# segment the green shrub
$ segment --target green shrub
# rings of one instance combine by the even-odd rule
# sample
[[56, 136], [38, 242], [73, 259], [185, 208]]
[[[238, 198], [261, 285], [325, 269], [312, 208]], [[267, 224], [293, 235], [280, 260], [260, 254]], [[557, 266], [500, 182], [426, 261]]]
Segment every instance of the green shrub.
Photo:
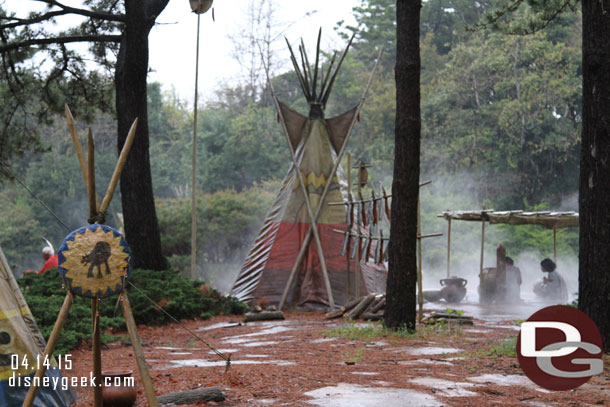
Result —
[[[131, 281], [138, 289], [128, 285], [127, 291], [136, 323], [150, 325], [160, 325], [171, 322], [170, 318], [146, 298], [150, 298], [176, 319], [205, 319], [222, 314], [243, 314], [248, 309], [247, 305], [232, 297], [224, 297], [217, 291], [206, 286], [204, 291], [210, 294], [204, 295], [201, 290], [203, 283], [182, 278], [177, 270], [156, 271], [146, 270], [132, 270]], [[58, 271], [54, 269], [42, 274], [26, 274], [23, 278], [18, 280], [30, 308], [44, 337], [48, 338], [53, 328], [65, 297]], [[54, 353], [63, 354], [76, 346], [83, 340], [88, 341], [92, 333], [91, 312], [91, 302], [84, 298], [75, 297], [74, 304], [71, 308], [68, 320], [64, 326]], [[111, 329], [126, 330], [122, 313], [118, 308], [117, 296], [102, 299], [100, 306], [100, 324], [103, 333]], [[102, 343], [110, 342], [118, 338], [106, 334], [102, 336]]]

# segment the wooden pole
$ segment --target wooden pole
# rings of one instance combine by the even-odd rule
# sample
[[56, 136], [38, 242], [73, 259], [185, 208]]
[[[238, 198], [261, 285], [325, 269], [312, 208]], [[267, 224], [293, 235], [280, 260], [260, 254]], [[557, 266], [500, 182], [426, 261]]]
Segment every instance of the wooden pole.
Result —
[[[347, 267], [346, 268], [347, 271], [346, 276], [346, 300], [345, 298], [346, 303], [350, 301], [351, 282], [350, 267], [350, 261], [349, 250], [346, 256]], [[351, 152], [347, 152], [347, 180], [348, 200], [352, 199], [351, 198]], [[348, 209], [353, 212], [353, 204], [349, 204]], [[351, 213], [348, 213], [348, 219], [351, 219]], [[347, 227], [351, 227], [352, 225], [348, 223]], [[351, 234], [351, 229], [347, 231]]]
[[418, 291], [418, 303], [419, 307], [418, 318], [418, 322], [421, 323], [423, 316], [423, 288], [422, 261], [422, 248], [421, 227], [421, 223], [420, 200], [418, 195], [417, 216], [417, 233], [418, 237], [417, 241], [418, 259], [417, 283]]
[[555, 224], [553, 227], [553, 248], [554, 258], [553, 260], [556, 264], [557, 260], [556, 261], [557, 254], [557, 249], [556, 245], [557, 241], [557, 229]]
[[447, 245], [447, 277], [448, 279], [451, 275], [450, 268], [450, 263], [451, 243], [451, 218], [449, 218], [448, 221]]
[[89, 128], [88, 135], [88, 179], [87, 186], [89, 198], [90, 217], [93, 218], [97, 213], [96, 187], [95, 184], [95, 173], [94, 146], [91, 128]]
[[[485, 228], [485, 221], [483, 218], [482, 225], [482, 231], [481, 244], [480, 263], [480, 272], [481, 274], [484, 266], [484, 248]], [[485, 205], [483, 205], [483, 212], [485, 209]]]
[[92, 343], [93, 365], [93, 375], [98, 386], [94, 386], [94, 407], [102, 407], [103, 405], [101, 383], [102, 385], [101, 348], [100, 317], [99, 314], [99, 299], [94, 298], [91, 300], [92, 312], [93, 334]]
[[[355, 261], [355, 282], [354, 280], [355, 288], [355, 298], [360, 298], [360, 278], [361, 274], [360, 253], [359, 246], [356, 250]], [[358, 173], [357, 192], [358, 199], [362, 199], [361, 190], [360, 175], [360, 172]], [[361, 225], [357, 224], [357, 245], [360, 246], [361, 236], [361, 231], [360, 226]], [[360, 205], [357, 210], [361, 210]], [[364, 203], [361, 204], [364, 205]]]
[[194, 107], [193, 145], [192, 158], [192, 188], [191, 211], [191, 280], [197, 280], [197, 209], [196, 192], [197, 180], [196, 176], [197, 160], [197, 129], [198, 107], [198, 83], [199, 61], [200, 26], [200, 14], [197, 14], [197, 30], [196, 51], [195, 84]]
[[[66, 296], [61, 309], [46, 346], [42, 359], [44, 361], [51, 357], [55, 348], [64, 324], [67, 319], [71, 305], [73, 304], [73, 296], [69, 291]], [[41, 363], [38, 367], [37, 371], [23, 403], [23, 407], [32, 407], [39, 387], [35, 384], [40, 382], [46, 371], [46, 367], [44, 363]]]
[[[316, 216], [312, 210], [304, 178], [302, 173], [291, 141], [289, 135], [277, 98], [274, 97], [285, 137], [289, 146], [292, 162], [292, 166], [298, 177], [300, 188], [305, 200], [305, 206], [310, 222], [309, 230], [313, 233], [318, 255], [323, 278], [327, 294], [330, 311], [334, 310], [334, 300], [331, 287], [322, 246], [317, 225], [317, 217], [320, 209], [324, 204], [325, 195], [323, 194], [316, 209]], [[300, 261], [296, 262], [290, 275], [282, 296], [279, 309], [282, 309], [293, 282], [297, 270], [301, 263], [303, 257], [300, 257]], [[309, 241], [306, 237], [300, 250], [304, 254], [309, 245]], [[327, 179], [326, 188], [330, 185], [334, 176], [332, 172]]]
[[121, 295], [122, 297], [120, 301], [128, 331], [132, 344], [133, 352], [136, 360], [137, 366], [144, 389], [148, 404], [148, 407], [158, 407], [158, 402], [154, 390], [151, 378], [149, 373], [135, 322], [126, 292], [122, 291]]
[[[83, 150], [82, 145], [78, 136], [75, 128], [74, 119], [69, 108], [67, 104], [65, 104], [65, 113], [67, 121], [70, 134], [72, 138], [76, 153], [77, 153], [77, 157], [81, 170], [86, 188], [89, 190], [88, 183], [88, 172]], [[100, 203], [96, 195], [96, 207], [99, 208], [100, 207]]]
[[65, 114], [70, 134], [72, 138], [75, 149], [77, 154], [77, 158], [80, 166], [85, 184], [86, 185], [88, 184], [87, 167], [83, 150], [82, 145], [76, 131], [74, 119], [69, 108], [67, 104], [65, 104]]
[[127, 137], [120, 154], [114, 171], [109, 185], [100, 207], [100, 212], [106, 212], [112, 198], [117, 185], [125, 163], [135, 137], [138, 120], [137, 117], [132, 124]]

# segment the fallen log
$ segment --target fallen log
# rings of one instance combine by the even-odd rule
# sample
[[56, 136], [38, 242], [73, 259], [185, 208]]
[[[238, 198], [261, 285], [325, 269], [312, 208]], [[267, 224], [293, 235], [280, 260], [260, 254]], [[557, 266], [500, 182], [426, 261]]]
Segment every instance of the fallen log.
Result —
[[455, 313], [434, 312], [432, 312], [429, 318], [436, 318], [457, 319], [462, 319], [473, 320], [473, 316], [462, 315]]
[[371, 308], [370, 313], [376, 313], [380, 310], [384, 308], [386, 303], [386, 300], [385, 295], [376, 305]]
[[374, 299], [363, 312], [363, 314], [366, 313], [371, 312], [372, 308], [374, 307], [382, 300], [383, 296], [380, 294], [379, 294], [375, 296]]
[[340, 308], [344, 309], [344, 312], [347, 312], [351, 310], [359, 304], [365, 297], [366, 296], [361, 296], [361, 297], [354, 299], [346, 304], [346, 305]]
[[366, 312], [361, 315], [362, 319], [372, 321], [378, 321], [382, 319], [383, 317], [383, 313], [381, 313], [377, 314], [377, 313]]
[[367, 296], [356, 306], [348, 313], [346, 314], [347, 318], [352, 319], [357, 319], [371, 303], [374, 300], [375, 296], [374, 294], [370, 294]]
[[325, 314], [325, 319], [332, 319], [340, 317], [345, 313], [345, 311], [341, 309], [331, 312]]
[[349, 311], [359, 304], [365, 297], [364, 296], [358, 298], [351, 301], [347, 304], [339, 308], [338, 310], [329, 312], [325, 316], [326, 319], [332, 319], [337, 318], [341, 316], [346, 312]]
[[283, 311], [264, 311], [262, 312], [253, 312], [245, 314], [244, 322], [260, 321], [269, 320], [285, 320]]
[[172, 403], [177, 405], [184, 404], [190, 404], [204, 401], [208, 402], [211, 401], [218, 402], [223, 401], [227, 398], [221, 388], [217, 386], [210, 387], [178, 392], [165, 394], [158, 397], [157, 399], [160, 404], [168, 404]]
[[446, 323], [450, 324], [469, 325], [473, 325], [473, 317], [469, 316], [461, 315], [453, 313], [446, 313], [434, 312], [428, 317], [422, 319], [422, 323], [427, 324]]

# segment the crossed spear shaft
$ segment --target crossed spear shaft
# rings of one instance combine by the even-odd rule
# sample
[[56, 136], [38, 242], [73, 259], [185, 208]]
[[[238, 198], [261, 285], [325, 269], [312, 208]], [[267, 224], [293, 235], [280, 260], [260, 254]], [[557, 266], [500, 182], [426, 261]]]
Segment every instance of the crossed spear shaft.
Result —
[[[90, 223], [102, 223], [114, 193], [135, 136], [138, 119], [134, 120], [122, 149], [101, 206], [95, 192], [94, 153], [94, 145], [91, 129], [88, 130], [88, 159], [86, 163], [81, 142], [78, 137], [74, 123], [74, 119], [66, 103], [65, 112], [68, 126], [75, 148], [89, 197]], [[121, 304], [125, 320], [132, 343], [134, 354], [149, 406], [157, 407], [158, 403], [144, 356], [132, 311], [127, 295], [123, 291]], [[99, 298], [92, 298], [92, 311], [93, 331], [92, 336], [93, 374], [98, 384], [94, 389], [94, 407], [102, 407], [101, 367], [101, 337], [99, 307]], [[44, 351], [43, 360], [47, 360], [52, 355], [74, 300], [72, 294], [69, 289]], [[23, 407], [31, 407], [38, 391], [38, 386], [47, 369], [44, 363], [38, 369], [35, 376], [39, 378], [33, 381], [24, 400]]]

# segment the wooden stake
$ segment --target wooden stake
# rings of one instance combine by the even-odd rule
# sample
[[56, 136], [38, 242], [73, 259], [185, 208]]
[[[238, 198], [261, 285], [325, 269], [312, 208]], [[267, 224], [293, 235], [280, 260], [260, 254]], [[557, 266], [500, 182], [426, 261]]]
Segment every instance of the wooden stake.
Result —
[[[484, 248], [485, 228], [485, 221], [483, 218], [482, 225], [482, 231], [481, 244], [480, 263], [480, 273], [482, 273], [484, 266]], [[483, 205], [483, 211], [485, 211], [485, 205]]]
[[72, 138], [75, 148], [77, 154], [77, 158], [80, 166], [85, 184], [86, 185], [88, 184], [87, 167], [83, 150], [82, 145], [76, 131], [75, 126], [74, 119], [69, 108], [67, 104], [65, 104], [65, 114], [70, 134]]
[[[82, 145], [78, 136], [75, 128], [74, 119], [69, 108], [67, 104], [65, 104], [65, 113], [70, 134], [72, 138], [76, 153], [77, 153], [77, 157], [87, 191], [89, 191], [88, 180], [88, 172]], [[99, 209], [100, 205], [99, 201], [96, 196], [96, 207]]]
[[448, 221], [447, 245], [447, 277], [448, 279], [451, 275], [450, 268], [450, 263], [451, 243], [451, 218], [449, 218]]
[[91, 300], [93, 331], [92, 343], [93, 365], [93, 375], [95, 379], [95, 383], [99, 385], [94, 387], [94, 407], [102, 407], [103, 403], [102, 396], [102, 389], [101, 385], [102, 381], [101, 366], [101, 337], [100, 328], [99, 305], [99, 299], [94, 298]]
[[[419, 307], [418, 320], [421, 324], [423, 317], [423, 298], [422, 265], [422, 242], [421, 237], [417, 239], [418, 261], [417, 277], [418, 299], [418, 303]], [[418, 236], [421, 236], [421, 223], [420, 204], [420, 200], [418, 196], [417, 213], [417, 232]]]
[[[356, 298], [360, 297], [360, 283], [361, 267], [360, 260], [361, 262], [360, 253], [360, 249], [359, 247], [356, 249], [355, 264], [355, 274], [354, 278], [355, 292], [355, 296]], [[358, 174], [357, 193], [358, 199], [362, 200], [362, 196], [361, 191], [362, 188], [359, 177], [360, 175], [360, 171]], [[357, 245], [359, 246], [361, 241], [361, 232], [360, 225], [356, 223], [357, 233]], [[357, 210], [360, 211], [362, 207], [358, 206]], [[366, 204], [362, 203], [361, 205], [363, 206]]]
[[98, 206], [97, 208], [95, 179], [95, 175], [94, 144], [91, 129], [89, 127], [88, 134], [88, 183], [87, 183], [89, 199], [90, 217], [93, 218], [97, 213]]
[[[346, 268], [347, 271], [346, 276], [346, 294], [345, 303], [349, 302], [350, 298], [351, 275], [350, 274], [350, 258], [349, 253], [346, 256], [347, 267]], [[347, 180], [348, 200], [351, 196], [351, 152], [347, 152]], [[353, 212], [353, 204], [349, 204], [346, 208]], [[351, 214], [348, 214], [348, 219], [351, 219]], [[348, 223], [347, 227], [351, 227], [352, 225]], [[351, 229], [347, 231], [351, 233]]]
[[124, 144], [117, 163], [105, 196], [104, 197], [99, 211], [104, 212], [107, 210], [114, 193], [116, 187], [118, 183], [119, 179], [135, 136], [138, 121], [137, 117], [132, 124], [125, 142]]
[[132, 344], [133, 351], [136, 361], [138, 369], [142, 382], [149, 407], [158, 407], [158, 402], [154, 390], [151, 378], [149, 373], [135, 322], [126, 292], [121, 293], [122, 298], [120, 302]]
[[506, 251], [505, 246], [500, 242], [496, 251], [496, 288], [495, 297], [496, 303], [502, 303], [506, 301], [506, 261], [505, 263]]
[[[66, 296], [59, 314], [48, 341], [43, 355], [42, 360], [46, 360], [51, 357], [55, 348], [64, 324], [67, 319], [71, 305], [73, 304], [73, 296], [69, 291]], [[34, 384], [36, 383], [40, 383], [47, 369], [44, 363], [41, 363], [37, 371], [23, 403], [23, 407], [32, 407], [39, 387]]]
[[556, 264], [557, 260], [556, 261], [557, 254], [557, 249], [556, 245], [557, 241], [557, 229], [555, 224], [553, 227], [553, 248], [554, 258], [553, 260]]

